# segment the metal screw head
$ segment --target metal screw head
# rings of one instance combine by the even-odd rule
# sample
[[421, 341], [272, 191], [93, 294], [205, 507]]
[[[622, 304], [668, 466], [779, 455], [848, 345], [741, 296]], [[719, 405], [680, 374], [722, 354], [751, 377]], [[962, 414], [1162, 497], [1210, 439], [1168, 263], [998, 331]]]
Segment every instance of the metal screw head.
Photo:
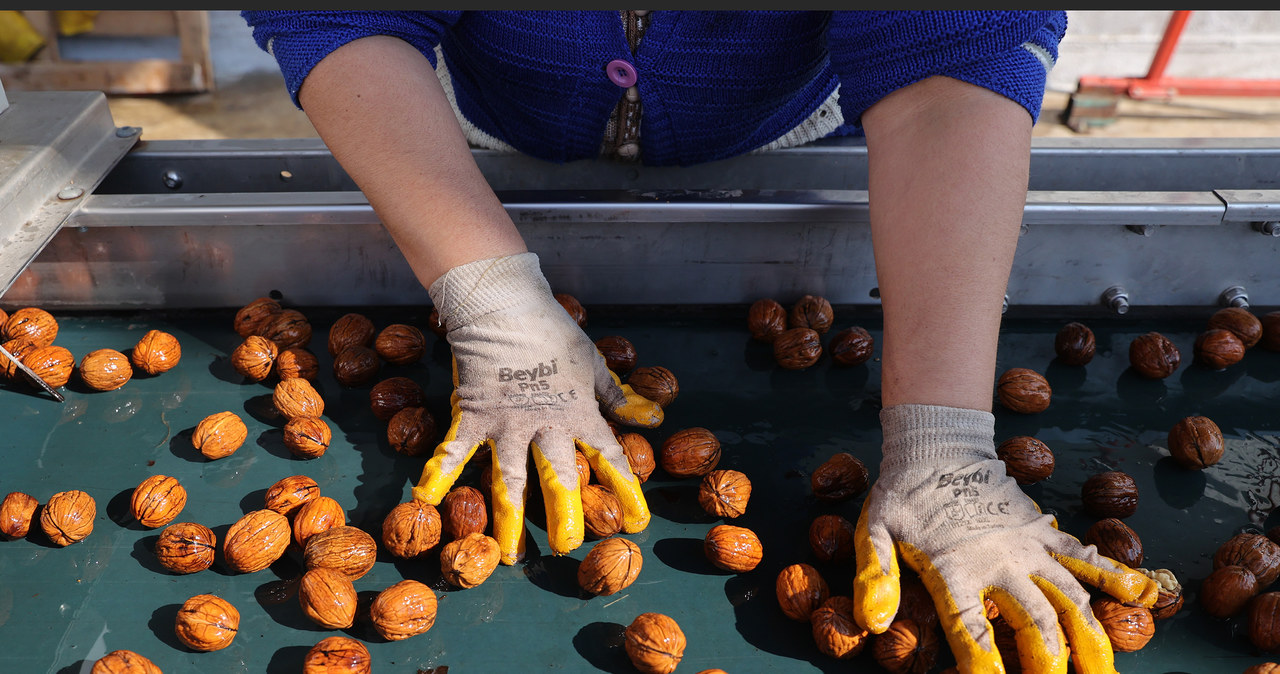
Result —
[[1280, 236], [1280, 221], [1262, 221], [1253, 223], [1253, 228], [1264, 235], [1275, 237]]
[[1127, 292], [1122, 286], [1116, 285], [1110, 287], [1102, 294], [1102, 303], [1107, 306], [1118, 314], [1123, 315], [1129, 310], [1129, 297]]
[[1009, 306], [1009, 296], [1005, 293], [1003, 300], [1002, 309], [1001, 313], [1003, 314], [1007, 313]]
[[1243, 308], [1247, 309], [1249, 305], [1247, 293], [1242, 286], [1237, 285], [1226, 288], [1219, 295], [1219, 303], [1224, 306], [1230, 307]]
[[61, 200], [72, 200], [78, 198], [84, 194], [84, 190], [78, 186], [68, 185], [58, 192], [57, 197]]
[[175, 171], [171, 170], [165, 172], [162, 177], [162, 181], [165, 186], [171, 189], [177, 189], [183, 186], [183, 179], [181, 175]]

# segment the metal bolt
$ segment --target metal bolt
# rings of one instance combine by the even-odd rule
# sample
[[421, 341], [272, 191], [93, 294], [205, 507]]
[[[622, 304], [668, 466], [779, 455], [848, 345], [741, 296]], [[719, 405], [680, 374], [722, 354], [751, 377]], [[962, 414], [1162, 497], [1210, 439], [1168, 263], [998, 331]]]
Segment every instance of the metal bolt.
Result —
[[165, 186], [171, 189], [177, 189], [183, 186], [183, 179], [181, 175], [175, 171], [170, 170], [163, 174], [162, 181]]
[[1002, 311], [1001, 313], [1003, 314], [1007, 313], [1009, 306], [1009, 296], [1005, 293], [1003, 300]]
[[1264, 235], [1275, 237], [1280, 235], [1280, 221], [1261, 221], [1253, 223], [1253, 228]]
[[1020, 236], [1025, 235], [1029, 232], [1029, 226], [1025, 223], [1020, 224]]
[[58, 192], [57, 197], [61, 200], [72, 200], [78, 198], [84, 194], [84, 190], [82, 188], [72, 185], [68, 185]]
[[1126, 290], [1122, 286], [1116, 285], [1106, 289], [1102, 295], [1102, 303], [1118, 314], [1123, 315], [1129, 310], [1129, 296]]
[[1142, 225], [1126, 225], [1126, 229], [1136, 234], [1143, 236], [1150, 236], [1151, 232], [1155, 227], [1152, 225], [1144, 224]]
[[140, 127], [126, 126], [116, 128], [116, 137], [125, 138], [136, 135], [141, 131]]
[[1242, 308], [1247, 309], [1249, 305], [1247, 293], [1242, 286], [1237, 285], [1229, 287], [1221, 292], [1219, 298], [1219, 302], [1222, 306]]

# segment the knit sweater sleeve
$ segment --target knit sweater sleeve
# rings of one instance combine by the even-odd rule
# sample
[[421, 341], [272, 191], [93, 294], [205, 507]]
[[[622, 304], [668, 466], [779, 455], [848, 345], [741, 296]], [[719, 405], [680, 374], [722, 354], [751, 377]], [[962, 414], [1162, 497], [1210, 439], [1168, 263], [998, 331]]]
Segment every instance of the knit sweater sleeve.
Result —
[[870, 106], [897, 89], [935, 75], [943, 75], [989, 89], [1019, 103], [1037, 121], [1044, 94], [1047, 75], [1058, 57], [1058, 47], [1067, 25], [1066, 11], [834, 11], [829, 37], [830, 60], [841, 81], [840, 104], [845, 119], [857, 123]]
[[339, 47], [357, 39], [378, 35], [387, 35], [402, 39], [419, 49], [436, 66], [434, 50], [444, 32], [457, 21], [461, 12], [453, 11], [241, 11], [241, 16], [251, 28], [257, 46], [275, 56], [294, 104], [300, 108], [298, 94], [303, 82], [314, 66]]

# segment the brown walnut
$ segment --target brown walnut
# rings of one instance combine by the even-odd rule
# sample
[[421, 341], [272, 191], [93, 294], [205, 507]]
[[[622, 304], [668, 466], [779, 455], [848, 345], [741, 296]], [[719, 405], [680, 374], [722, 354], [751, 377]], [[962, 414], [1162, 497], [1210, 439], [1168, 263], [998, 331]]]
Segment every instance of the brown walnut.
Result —
[[589, 484], [591, 480], [591, 469], [589, 461], [584, 453], [580, 450], [575, 450], [575, 466], [578, 477], [578, 484], [580, 487]]
[[1208, 319], [1207, 329], [1226, 329], [1233, 333], [1242, 343], [1246, 349], [1252, 348], [1262, 339], [1263, 329], [1262, 324], [1258, 317], [1247, 309], [1239, 307], [1226, 307], [1217, 311]]
[[296, 417], [289, 420], [283, 430], [283, 442], [286, 447], [293, 455], [306, 459], [315, 458], [323, 455], [329, 446], [332, 439], [332, 431], [326, 422], [318, 417]]
[[85, 385], [96, 391], [109, 391], [119, 389], [132, 378], [133, 370], [127, 357], [122, 353], [113, 349], [98, 349], [86, 354], [81, 360], [79, 367], [80, 376]]
[[38, 503], [37, 499], [23, 492], [10, 492], [0, 504], [0, 535], [10, 539], [15, 539], [24, 537], [28, 534]]
[[1051, 476], [1055, 467], [1055, 456], [1052, 451], [1045, 443], [1031, 436], [1014, 436], [1002, 442], [996, 449], [997, 458], [1004, 462], [1007, 474], [1021, 485], [1034, 484]]
[[607, 368], [618, 375], [627, 373], [637, 365], [637, 354], [633, 343], [625, 337], [613, 335], [602, 337], [595, 341], [595, 345], [605, 359]]
[[575, 322], [581, 328], [585, 328], [587, 324], [587, 317], [585, 309], [579, 300], [574, 295], [563, 293], [557, 293], [553, 296], [566, 312]]
[[155, 528], [169, 524], [179, 515], [187, 503], [187, 492], [175, 477], [163, 475], [154, 475], [142, 481], [135, 489], [131, 497], [131, 513], [144, 527]]
[[822, 503], [835, 503], [851, 499], [863, 493], [869, 487], [869, 474], [863, 462], [847, 452], [838, 452], [830, 457], [813, 471], [810, 477], [811, 488], [816, 498]]
[[248, 431], [246, 426], [239, 416], [229, 411], [225, 411], [205, 417], [196, 427], [192, 436], [192, 445], [206, 457], [212, 460], [223, 458], [232, 454], [241, 447], [247, 438]]
[[672, 674], [681, 660], [686, 646], [686, 637], [677, 623], [670, 617], [659, 613], [647, 612], [639, 615], [624, 629], [624, 649], [632, 664], [643, 674]]
[[1199, 334], [1193, 344], [1193, 361], [1197, 364], [1215, 370], [1221, 370], [1242, 360], [1244, 356], [1246, 348], [1241, 340], [1233, 333], [1225, 329], [1215, 328]]
[[1181, 363], [1181, 354], [1175, 345], [1165, 336], [1157, 332], [1148, 332], [1132, 340], [1129, 349], [1130, 364], [1134, 371], [1143, 377], [1151, 379], [1163, 379], [1172, 374]]
[[[26, 355], [37, 348], [37, 344], [24, 337], [16, 339], [5, 341], [1, 346], [12, 355], [17, 362], [22, 362]], [[8, 358], [0, 357], [0, 379], [17, 382], [23, 381], [23, 376], [16, 363]]]
[[440, 319], [440, 315], [438, 309], [434, 306], [432, 306], [427, 322], [427, 326], [431, 332], [441, 339], [446, 339], [447, 333], [447, 327]]
[[855, 620], [852, 599], [844, 596], [833, 596], [828, 599], [811, 614], [810, 619], [814, 641], [820, 651], [826, 655], [839, 659], [848, 659], [854, 657], [863, 651], [870, 638], [870, 633], [858, 626]]
[[434, 624], [437, 613], [437, 598], [429, 586], [414, 580], [402, 580], [379, 593], [370, 606], [371, 618], [377, 632], [384, 638], [391, 641], [403, 640], [428, 631]]
[[81, 541], [92, 533], [96, 514], [96, 503], [89, 494], [78, 490], [70, 490], [56, 493], [49, 499], [41, 512], [40, 519], [41, 528], [53, 543], [59, 546], [65, 546]]
[[1113, 650], [1117, 652], [1131, 652], [1139, 650], [1145, 646], [1154, 635], [1154, 620], [1149, 609], [1141, 607], [1128, 606], [1116, 600], [1104, 597], [1093, 601], [1091, 607], [1095, 616], [1101, 624], [1111, 643]]
[[633, 369], [627, 379], [627, 383], [632, 389], [636, 393], [664, 408], [670, 405], [677, 398], [679, 391], [679, 382], [670, 370], [661, 366], [646, 366]]
[[463, 538], [472, 533], [484, 533], [488, 527], [488, 509], [484, 495], [476, 487], [466, 486], [457, 486], [450, 490], [441, 501], [439, 509], [442, 533], [453, 540]]
[[153, 329], [146, 332], [133, 348], [130, 354], [130, 359], [133, 367], [153, 376], [169, 371], [181, 361], [181, 345], [177, 338], [168, 332]]
[[1268, 587], [1280, 577], [1280, 547], [1264, 535], [1246, 532], [1235, 535], [1222, 544], [1215, 552], [1212, 563], [1214, 569], [1230, 565], [1239, 565], [1249, 569], [1257, 579], [1260, 589]]
[[772, 343], [776, 337], [787, 329], [787, 313], [783, 306], [775, 300], [768, 298], [763, 298], [754, 302], [751, 306], [748, 313], [748, 327], [753, 339], [767, 343]]
[[646, 482], [648, 478], [656, 467], [656, 463], [652, 447], [648, 440], [638, 433], [628, 432], [617, 436], [618, 441], [626, 455], [630, 469], [641, 483]]
[[[22, 363], [38, 377], [51, 387], [56, 388], [63, 386], [70, 380], [75, 364], [74, 357], [69, 350], [64, 347], [56, 345], [37, 346], [23, 356]], [[32, 381], [32, 385], [39, 385]]]
[[755, 568], [761, 560], [763, 552], [762, 544], [758, 536], [751, 530], [743, 527], [721, 524], [711, 528], [704, 537], [704, 554], [713, 565], [724, 570], [740, 573], [749, 571]]
[[854, 552], [854, 525], [844, 517], [834, 514], [825, 514], [814, 518], [809, 527], [809, 540], [810, 546], [818, 560], [824, 562], [840, 562], [852, 560]]
[[879, 665], [893, 674], [923, 674], [931, 670], [936, 660], [940, 645], [936, 629], [921, 629], [914, 621], [907, 619], [899, 619], [894, 621], [884, 633], [875, 636], [872, 640], [872, 655]]
[[611, 595], [631, 585], [637, 578], [642, 568], [643, 562], [641, 551], [635, 543], [622, 537], [611, 537], [596, 543], [587, 554], [577, 570], [577, 582], [582, 589], [592, 594], [602, 596]]
[[238, 632], [240, 617], [238, 610], [227, 600], [212, 594], [200, 594], [186, 600], [178, 612], [175, 624], [175, 633], [179, 641], [193, 650], [207, 652], [219, 650], [230, 645]]
[[1102, 518], [1111, 517], [1122, 519], [1132, 515], [1136, 510], [1139, 504], [1137, 485], [1131, 476], [1121, 471], [1108, 471], [1090, 476], [1082, 485], [1082, 500], [1085, 511], [1094, 516]]
[[853, 326], [835, 333], [827, 347], [835, 364], [842, 366], [855, 366], [864, 363], [872, 357], [874, 350], [874, 339], [866, 329], [858, 326]]
[[304, 659], [303, 674], [370, 674], [373, 660], [366, 647], [358, 640], [341, 636], [331, 636], [320, 641], [309, 650]]
[[425, 404], [425, 395], [421, 386], [407, 377], [392, 377], [379, 382], [372, 387], [369, 394], [371, 411], [380, 421], [388, 421], [403, 409], [411, 407], [422, 408]]
[[423, 556], [440, 542], [442, 528], [441, 517], [436, 507], [421, 501], [411, 500], [394, 507], [383, 520], [381, 538], [383, 545], [392, 555], [404, 559], [415, 559]]
[[788, 314], [788, 328], [809, 328], [821, 335], [829, 331], [833, 323], [833, 310], [830, 302], [823, 297], [805, 294], [791, 308]]
[[806, 563], [796, 563], [783, 568], [776, 578], [775, 585], [777, 600], [782, 611], [790, 619], [808, 623], [813, 612], [830, 597], [829, 587], [816, 568]]
[[274, 342], [280, 350], [298, 347], [305, 347], [310, 341], [313, 331], [312, 327], [305, 315], [294, 309], [285, 309], [270, 318], [263, 324], [261, 335]]
[[169, 571], [180, 574], [187, 574], [202, 571], [211, 567], [215, 560], [216, 546], [216, 537], [212, 530], [198, 523], [183, 522], [172, 524], [162, 531], [155, 545], [155, 552], [158, 562]]
[[278, 379], [300, 378], [314, 381], [318, 375], [318, 358], [308, 350], [294, 347], [280, 351], [275, 360], [274, 371]]
[[1263, 334], [1258, 344], [1268, 351], [1280, 351], [1280, 311], [1272, 311], [1259, 318], [1263, 328]]
[[23, 307], [10, 314], [3, 325], [3, 338], [7, 341], [21, 338], [25, 338], [34, 343], [37, 347], [50, 345], [55, 341], [59, 328], [57, 321], [49, 312], [35, 307]]
[[924, 631], [932, 631], [939, 625], [940, 620], [931, 595], [918, 575], [914, 574], [904, 574], [900, 581], [900, 593], [899, 608], [895, 618], [900, 620], [904, 619], [911, 620]]
[[378, 355], [372, 348], [360, 346], [349, 346], [334, 357], [332, 367], [335, 378], [340, 384], [350, 387], [357, 387], [366, 384], [375, 378], [380, 368], [380, 363]]
[[676, 431], [664, 441], [661, 447], [658, 460], [664, 471], [675, 478], [701, 477], [713, 471], [721, 458], [721, 443], [710, 430], [699, 427], [693, 427]]
[[256, 299], [239, 309], [234, 317], [233, 324], [234, 329], [241, 337], [246, 338], [252, 335], [261, 335], [265, 325], [277, 314], [284, 310], [276, 300], [265, 297]]
[[345, 525], [333, 527], [310, 536], [304, 548], [304, 564], [308, 569], [320, 567], [331, 568], [342, 572], [354, 581], [364, 576], [373, 568], [377, 554], [376, 542], [369, 534], [354, 526]]
[[1002, 373], [997, 382], [997, 396], [1001, 404], [1011, 411], [1023, 414], [1032, 414], [1043, 412], [1050, 404], [1052, 390], [1046, 378], [1036, 371], [1026, 368], [1012, 368]]
[[495, 539], [480, 533], [471, 533], [466, 536], [447, 543], [441, 551], [440, 558], [441, 569], [444, 579], [452, 585], [462, 588], [473, 588], [484, 582], [497, 567], [500, 557], [500, 547]]
[[335, 356], [349, 346], [357, 346], [368, 347], [372, 345], [376, 334], [376, 328], [372, 321], [364, 315], [359, 313], [349, 313], [338, 318], [330, 328], [327, 341], [327, 348], [330, 355]]
[[1143, 546], [1136, 532], [1118, 518], [1104, 518], [1091, 525], [1082, 540], [1086, 545], [1093, 544], [1099, 553], [1131, 568], [1140, 567], [1143, 560]]
[[1272, 662], [1266, 662], [1253, 665], [1244, 670], [1242, 674], [1280, 674], [1280, 663]]
[[89, 674], [162, 674], [161, 670], [149, 659], [135, 652], [121, 649], [113, 651], [96, 660]]
[[433, 450], [437, 432], [436, 423], [433, 415], [423, 407], [407, 407], [397, 412], [388, 422], [387, 435], [388, 443], [395, 452], [408, 456], [421, 456]]
[[703, 477], [699, 488], [698, 499], [700, 505], [707, 513], [718, 517], [735, 518], [744, 514], [752, 492], [752, 485], [748, 477], [742, 472], [729, 469], [712, 471]]
[[391, 324], [380, 331], [375, 340], [374, 346], [377, 355], [387, 362], [393, 365], [408, 365], [419, 361], [426, 354], [426, 338], [419, 328], [405, 324]]
[[1167, 569], [1150, 570], [1141, 568], [1137, 568], [1136, 570], [1151, 578], [1157, 582], [1159, 588], [1156, 602], [1150, 609], [1155, 620], [1162, 620], [1173, 616], [1181, 609], [1184, 603], [1183, 588], [1171, 571]]
[[239, 374], [252, 381], [261, 381], [267, 378], [271, 372], [279, 352], [277, 345], [267, 338], [255, 335], [251, 335], [233, 350], [231, 357], [231, 365]]
[[1091, 329], [1082, 323], [1073, 321], [1068, 323], [1061, 328], [1055, 337], [1054, 348], [1058, 358], [1063, 364], [1076, 366], [1088, 364], [1096, 354], [1096, 339]]
[[772, 344], [775, 362], [782, 368], [792, 370], [800, 370], [805, 369], [817, 363], [822, 353], [821, 339], [819, 333], [810, 328], [802, 327], [795, 327], [787, 330], [776, 336]]
[[307, 571], [302, 575], [298, 585], [298, 599], [304, 614], [313, 622], [322, 627], [330, 629], [341, 629], [353, 626], [357, 608], [357, 594], [352, 581], [339, 571], [326, 568], [315, 568]]
[[346, 522], [345, 512], [336, 500], [327, 496], [317, 496], [301, 506], [297, 511], [292, 521], [293, 539], [300, 547], [305, 546], [306, 541], [313, 535], [337, 526], [344, 526]]
[[586, 484], [580, 487], [581, 500], [583, 508], [584, 532], [589, 538], [600, 539], [607, 538], [621, 532], [623, 521], [621, 500], [605, 486], [597, 484]]
[[1197, 415], [1183, 418], [1169, 430], [1167, 441], [1171, 457], [1185, 469], [1200, 470], [1215, 464], [1224, 456], [1224, 439], [1219, 427], [1209, 418]]
[[274, 388], [272, 400], [277, 411], [288, 420], [299, 417], [321, 417], [324, 411], [325, 404], [323, 399], [311, 383], [305, 379], [295, 378], [280, 381]]
[[252, 573], [265, 569], [284, 555], [290, 541], [290, 524], [286, 517], [270, 509], [262, 509], [249, 512], [233, 523], [226, 533], [223, 545], [223, 555], [228, 567], [237, 572]]
[[1267, 653], [1273, 653], [1280, 649], [1280, 592], [1263, 592], [1256, 597], [1248, 604], [1248, 636], [1250, 643], [1260, 651]]
[[1211, 616], [1218, 618], [1229, 618], [1241, 611], [1245, 606], [1260, 590], [1260, 586], [1255, 575], [1245, 567], [1237, 565], [1227, 565], [1215, 569], [1202, 581], [1199, 593], [1199, 600], [1202, 608]]
[[291, 518], [303, 504], [321, 495], [319, 486], [312, 478], [302, 475], [296, 475], [283, 478], [272, 485], [267, 491], [264, 498], [266, 508]]

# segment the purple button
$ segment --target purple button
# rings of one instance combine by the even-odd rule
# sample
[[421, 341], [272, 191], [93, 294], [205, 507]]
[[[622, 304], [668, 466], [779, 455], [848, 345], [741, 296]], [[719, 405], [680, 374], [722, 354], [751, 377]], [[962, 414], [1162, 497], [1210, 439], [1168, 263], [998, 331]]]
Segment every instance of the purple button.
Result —
[[610, 80], [616, 85], [622, 88], [628, 88], [636, 84], [637, 80], [637, 74], [633, 65], [625, 60], [617, 59], [608, 63], [606, 67], [606, 72]]

